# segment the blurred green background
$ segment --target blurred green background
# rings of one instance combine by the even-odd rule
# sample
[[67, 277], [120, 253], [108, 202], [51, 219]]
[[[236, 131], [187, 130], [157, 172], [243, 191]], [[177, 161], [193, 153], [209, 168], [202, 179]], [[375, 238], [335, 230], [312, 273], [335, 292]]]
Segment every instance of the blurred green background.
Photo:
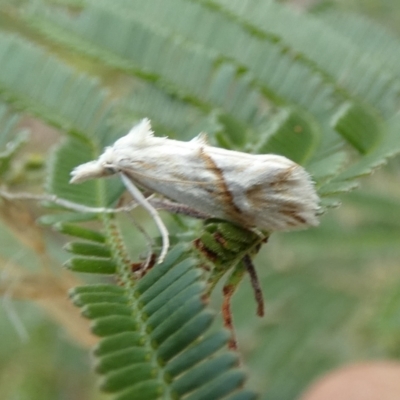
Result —
[[382, 25], [395, 32], [400, 33], [400, 8], [398, 3], [394, 0], [383, 0], [379, 1], [375, 0], [328, 0], [327, 2], [315, 2], [316, 4], [321, 3], [325, 3], [334, 7], [340, 8], [340, 9], [357, 13], [364, 15], [378, 22]]
[[[399, 157], [370, 177], [361, 180], [362, 189], [342, 197], [343, 206], [329, 211], [323, 218], [319, 229], [296, 233], [274, 235], [258, 256], [269, 268], [258, 268], [266, 299], [266, 318], [256, 318], [252, 292], [248, 282], [243, 283], [234, 300], [234, 317], [238, 330], [239, 341], [249, 373], [251, 387], [266, 393], [265, 399], [290, 399], [317, 375], [349, 362], [371, 359], [397, 359], [400, 355], [400, 245], [400, 220], [399, 216], [400, 193], [400, 164]], [[2, 295], [0, 313], [0, 397], [7, 400], [100, 399], [108, 397], [98, 393], [94, 385], [95, 379], [90, 367], [92, 361], [86, 345], [92, 340], [89, 336], [79, 343], [73, 335], [73, 326], [66, 332], [65, 325], [79, 324], [75, 315], [58, 316], [51, 306], [55, 297], [44, 298], [23, 292], [19, 301], [11, 300], [13, 289], [12, 281], [18, 277], [12, 264], [17, 264], [33, 272], [41, 262], [36, 253], [21, 249], [11, 229], [3, 226], [1, 230], [1, 246], [10, 257], [3, 261], [2, 285], [11, 283]], [[400, 9], [398, 0], [339, 0], [302, 2], [285, 1], [297, 7], [307, 5], [314, 12], [329, 7], [364, 14], [400, 36]], [[54, 260], [64, 261], [67, 257], [60, 248], [61, 238], [45, 230], [45, 240], [51, 243]], [[38, 144], [27, 151], [45, 155], [49, 144], [57, 139], [49, 132], [49, 140]], [[70, 322], [61, 326], [57, 322], [66, 317]], [[24, 296], [38, 301], [24, 301]], [[32, 227], [34, 236], [40, 234]], [[65, 280], [59, 271], [60, 282]], [[56, 286], [59, 281], [48, 284]]]

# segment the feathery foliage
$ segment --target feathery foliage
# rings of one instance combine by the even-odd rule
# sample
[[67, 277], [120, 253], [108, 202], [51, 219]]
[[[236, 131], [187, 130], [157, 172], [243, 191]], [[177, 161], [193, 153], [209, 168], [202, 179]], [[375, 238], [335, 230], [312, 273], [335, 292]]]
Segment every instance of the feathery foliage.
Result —
[[[95, 180], [74, 187], [68, 183], [72, 167], [93, 159], [143, 117], [151, 118], [156, 134], [187, 140], [204, 130], [213, 145], [250, 152], [283, 154], [304, 166], [315, 180], [323, 211], [338, 205], [342, 194], [357, 186], [359, 177], [369, 174], [399, 152], [399, 39], [360, 17], [340, 15], [334, 12], [298, 13], [272, 0], [139, 0], [21, 1], [18, 7], [11, 1], [3, 0], [0, 12], [0, 177], [11, 184], [7, 174], [25, 133], [16, 133], [20, 116], [32, 116], [57, 129], [64, 136], [48, 160], [45, 190], [61, 198], [92, 207], [116, 207], [124, 189], [118, 180]], [[70, 292], [72, 301], [91, 322], [92, 332], [101, 338], [94, 351], [97, 373], [101, 375], [101, 388], [119, 399], [255, 399], [240, 365], [238, 353], [226, 350], [229, 334], [219, 327], [206, 297], [207, 275], [201, 255], [193, 249], [192, 240], [199, 237], [222, 256], [213, 264], [219, 268], [232, 264], [207, 227], [179, 217], [168, 220], [170, 231], [176, 242], [163, 264], [155, 266], [140, 280], [135, 267], [142, 241], [141, 235], [117, 216], [61, 210], [42, 217], [40, 221], [75, 239], [64, 248], [73, 255], [64, 265], [73, 272], [96, 274]], [[310, 277], [332, 276], [327, 267], [318, 269], [333, 247], [343, 246], [345, 234], [328, 213], [323, 226], [314, 231], [288, 234], [287, 248], [279, 248], [279, 241], [267, 246], [271, 252], [275, 244], [282, 253], [300, 251], [305, 242], [314, 244], [303, 258], [287, 273], [266, 267], [261, 279], [269, 303], [288, 306], [282, 324], [259, 325], [253, 338], [258, 354], [244, 347], [259, 372], [251, 371], [267, 398], [292, 399], [318, 373], [340, 362], [336, 351], [317, 354], [318, 341], [345, 320], [350, 320], [359, 299], [334, 287], [315, 284]], [[376, 332], [384, 332], [391, 349], [397, 345], [389, 328], [398, 303], [396, 287]], [[360, 228], [359, 237], [347, 237], [349, 250], [368, 242], [368, 233]], [[246, 320], [248, 302], [234, 314], [238, 321]], [[268, 258], [263, 249], [257, 263], [262, 266]], [[301, 298], [293, 307], [286, 305], [297, 296]], [[310, 354], [306, 369], [299, 365]], [[394, 225], [386, 240], [396, 235]], [[263, 372], [270, 377], [265, 388]], [[325, 262], [335, 271], [334, 261]]]

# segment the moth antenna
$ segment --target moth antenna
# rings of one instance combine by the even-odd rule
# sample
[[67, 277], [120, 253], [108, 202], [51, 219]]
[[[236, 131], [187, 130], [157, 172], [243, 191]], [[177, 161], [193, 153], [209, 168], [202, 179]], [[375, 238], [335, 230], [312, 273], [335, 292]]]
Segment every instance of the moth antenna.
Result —
[[1, 197], [7, 200], [24, 200], [43, 201], [47, 201], [71, 210], [80, 212], [97, 213], [106, 213], [111, 214], [121, 212], [127, 212], [131, 211], [139, 205], [137, 202], [130, 204], [126, 206], [116, 208], [96, 207], [92, 207], [83, 205], [76, 203], [60, 198], [55, 195], [48, 195], [44, 194], [38, 195], [33, 194], [24, 192], [15, 193], [11, 193], [3, 189], [0, 189], [0, 197]]
[[[47, 201], [63, 207], [67, 209], [79, 212], [96, 213], [102, 213], [111, 214], [123, 212], [128, 212], [132, 211], [140, 205], [136, 201], [124, 206], [114, 208], [100, 207], [93, 207], [87, 206], [63, 199], [51, 194], [41, 194], [39, 195], [25, 192], [11, 193], [4, 189], [0, 188], [0, 197], [9, 200]], [[166, 199], [153, 198], [154, 194], [145, 199], [155, 208], [165, 210], [172, 213], [184, 215], [199, 219], [205, 219], [210, 218], [210, 215], [202, 213], [190, 207], [180, 203], [172, 202]]]
[[123, 182], [128, 191], [129, 191], [135, 200], [147, 210], [153, 219], [157, 226], [160, 232], [162, 239], [162, 249], [160, 255], [158, 259], [158, 263], [162, 263], [168, 251], [169, 247], [169, 233], [163, 222], [160, 217], [157, 211], [149, 202], [140, 191], [132, 182], [127, 175], [121, 172], [120, 174]]

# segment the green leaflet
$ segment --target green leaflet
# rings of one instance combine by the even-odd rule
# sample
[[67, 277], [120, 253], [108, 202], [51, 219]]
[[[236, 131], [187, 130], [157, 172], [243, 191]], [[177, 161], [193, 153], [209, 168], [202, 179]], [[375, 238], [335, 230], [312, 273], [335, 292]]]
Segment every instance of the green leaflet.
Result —
[[[197, 262], [187, 257], [182, 247], [177, 247], [169, 253], [164, 263], [153, 268], [135, 286], [95, 285], [81, 286], [72, 290], [70, 294], [72, 301], [80, 307], [84, 316], [92, 320], [92, 329], [95, 334], [102, 337], [94, 352], [96, 359], [96, 371], [103, 376], [100, 385], [104, 391], [115, 393], [117, 398], [128, 398], [138, 392], [143, 399], [159, 398], [163, 395], [174, 396], [190, 393], [193, 398], [202, 398], [204, 392], [216, 398], [224, 394], [237, 391], [250, 399], [255, 395], [239, 391], [246, 376], [238, 368], [238, 355], [221, 350], [227, 343], [229, 336], [222, 330], [206, 334], [215, 316], [206, 309], [203, 291], [185, 290], [193, 288], [192, 280], [188, 280], [174, 291], [170, 290], [172, 282], [198, 268]], [[150, 304], [157, 302], [159, 298], [164, 299], [152, 313]], [[199, 281], [202, 275], [196, 274], [193, 281]], [[183, 302], [181, 293], [188, 293]], [[164, 296], [165, 290], [169, 290], [169, 297]], [[179, 375], [179, 379], [171, 380], [175, 375]], [[221, 380], [216, 379], [221, 374]]]
[[359, 104], [349, 103], [345, 103], [334, 118], [333, 124], [334, 128], [360, 152], [364, 154], [369, 152], [378, 144], [382, 137], [382, 128], [379, 124], [379, 120], [377, 116], [373, 115]]
[[0, 102], [0, 123], [2, 127], [0, 135], [0, 177], [2, 181], [9, 179], [12, 179], [12, 162], [21, 148], [28, 140], [29, 135], [27, 130], [19, 130], [18, 125], [21, 121], [21, 117], [4, 104]]
[[[324, 209], [338, 205], [342, 193], [355, 189], [358, 177], [370, 173], [400, 150], [398, 103], [399, 40], [372, 24], [354, 17], [296, 14], [278, 2], [229, 0], [87, 0], [76, 2], [36, 2], [33, 6], [17, 8], [10, 1], [1, 12], [0, 49], [0, 96], [6, 107], [0, 107], [1, 176], [7, 176], [10, 158], [19, 160], [17, 151], [25, 136], [17, 133], [21, 116], [33, 116], [58, 129], [65, 136], [48, 161], [47, 190], [59, 197], [90, 206], [115, 207], [124, 189], [117, 178], [71, 186], [68, 182], [72, 167], [97, 157], [103, 148], [122, 136], [139, 118], [151, 117], [156, 135], [188, 140], [203, 131], [209, 134], [210, 143], [242, 151], [283, 154], [306, 166], [316, 183]], [[93, 285], [75, 289], [72, 299], [102, 338], [95, 350], [96, 371], [102, 376], [100, 386], [120, 399], [184, 396], [193, 399], [214, 396], [233, 400], [252, 399], [256, 394], [241, 387], [245, 375], [235, 365], [236, 355], [224, 350], [231, 336], [226, 331], [212, 328], [214, 316], [202, 297], [207, 288], [197, 255], [186, 253], [193, 235], [179, 235], [189, 228], [180, 221], [170, 229], [186, 250], [170, 252], [169, 267], [156, 265], [138, 282], [133, 271], [139, 263], [130, 261], [129, 253], [137, 262], [136, 234], [125, 228], [124, 241], [112, 217], [67, 212], [47, 214], [41, 221], [76, 239], [65, 247], [72, 255], [66, 266], [78, 272], [105, 274], [91, 279], [115, 279], [118, 285]], [[328, 282], [346, 281], [352, 270], [354, 253], [373, 254], [373, 250], [396, 242], [392, 217], [398, 202], [394, 199], [392, 212], [382, 205], [381, 210], [366, 211], [363, 218], [379, 213], [387, 215], [384, 227], [367, 224], [355, 234], [325, 218], [318, 230], [274, 237], [256, 261], [266, 296], [277, 314], [250, 326], [244, 337], [255, 341], [245, 350], [256, 361], [249, 375], [260, 373], [260, 388], [268, 379], [265, 396], [286, 399], [297, 398], [302, 388], [323, 371], [340, 362], [341, 347], [321, 350], [316, 344], [329, 342], [345, 317], [368, 301], [368, 297], [357, 303], [345, 290], [322, 286]], [[199, 238], [213, 259], [217, 279], [250, 249], [253, 238], [222, 224], [205, 227]], [[397, 347], [395, 321], [398, 298], [395, 287], [383, 307], [384, 314], [377, 324], [393, 350]], [[246, 321], [252, 303], [239, 299], [234, 321]], [[342, 263], [335, 258], [337, 249], [350, 256], [351, 268], [335, 280]], [[362, 340], [366, 348], [379, 347], [379, 336], [367, 335]], [[297, 256], [307, 245], [307, 271]], [[349, 346], [355, 338], [343, 335], [337, 341]], [[240, 268], [234, 271], [231, 283], [241, 277]], [[369, 353], [364, 349], [357, 355], [365, 359]]]
[[264, 145], [257, 147], [257, 152], [264, 154], [271, 153], [284, 155], [290, 159], [300, 164], [306, 164], [309, 159], [312, 155], [319, 144], [320, 134], [316, 121], [314, 121], [303, 111], [292, 109], [282, 110], [281, 114], [274, 125], [266, 132], [266, 137]]

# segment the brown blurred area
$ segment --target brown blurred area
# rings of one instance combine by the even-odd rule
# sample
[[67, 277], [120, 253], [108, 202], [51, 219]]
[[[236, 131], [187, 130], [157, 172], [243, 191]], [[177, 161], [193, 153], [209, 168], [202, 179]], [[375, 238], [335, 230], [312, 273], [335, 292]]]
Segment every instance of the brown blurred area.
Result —
[[338, 369], [320, 378], [307, 389], [300, 400], [396, 400], [400, 399], [400, 363], [393, 361], [380, 361], [378, 362], [368, 362], [350, 365]]

